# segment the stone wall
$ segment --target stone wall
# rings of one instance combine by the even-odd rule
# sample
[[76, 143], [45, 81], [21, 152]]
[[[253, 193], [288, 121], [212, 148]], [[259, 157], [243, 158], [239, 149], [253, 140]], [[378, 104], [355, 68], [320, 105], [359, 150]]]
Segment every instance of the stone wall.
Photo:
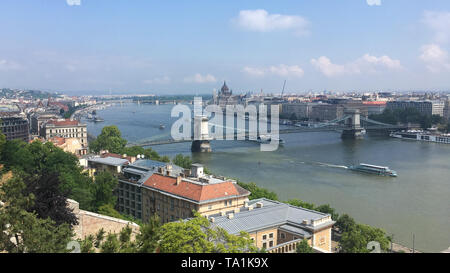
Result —
[[73, 227], [75, 235], [75, 239], [83, 239], [90, 235], [95, 235], [99, 230], [103, 228], [106, 233], [118, 233], [124, 228], [128, 225], [132, 228], [132, 231], [135, 236], [139, 230], [139, 226], [135, 223], [124, 220], [103, 215], [79, 209], [79, 203], [73, 200], [68, 199], [68, 206], [72, 209], [78, 220], [79, 224]]

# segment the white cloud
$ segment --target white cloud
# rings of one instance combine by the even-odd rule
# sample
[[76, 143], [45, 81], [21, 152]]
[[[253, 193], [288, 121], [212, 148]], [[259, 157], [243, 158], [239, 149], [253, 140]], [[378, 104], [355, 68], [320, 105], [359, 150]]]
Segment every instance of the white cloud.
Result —
[[366, 0], [367, 4], [370, 6], [381, 6], [381, 0]]
[[251, 67], [246, 66], [246, 67], [243, 68], [243, 71], [248, 74], [254, 76], [264, 76], [266, 72], [265, 70], [261, 68]]
[[447, 70], [450, 70], [450, 61], [449, 57], [448, 52], [442, 49], [439, 45], [435, 44], [431, 44], [425, 45], [421, 48], [422, 53], [419, 58], [425, 63], [428, 70], [434, 73], [436, 73]]
[[243, 29], [250, 31], [265, 32], [275, 31], [280, 30], [293, 30], [297, 34], [308, 34], [307, 28], [309, 24], [308, 20], [300, 16], [289, 15], [273, 14], [269, 14], [266, 10], [260, 9], [255, 10], [243, 10], [239, 12], [239, 16], [233, 20], [237, 25]]
[[167, 84], [171, 82], [171, 81], [170, 77], [166, 76], [162, 77], [157, 77], [152, 79], [146, 80], [143, 81], [144, 84]]
[[330, 59], [324, 56], [322, 56], [317, 59], [318, 60], [314, 59], [311, 60], [311, 64], [328, 77], [331, 77], [339, 75], [344, 74], [346, 71], [345, 67], [342, 65], [333, 64]]
[[0, 71], [7, 71], [18, 70], [22, 68], [23, 67], [19, 64], [15, 62], [6, 60], [4, 59], [0, 59]]
[[450, 12], [441, 12], [425, 11], [422, 21], [425, 25], [429, 27], [434, 33], [434, 38], [435, 42], [440, 43], [446, 43], [450, 42]]
[[66, 0], [66, 3], [70, 6], [80, 6], [81, 4], [81, 0]]
[[184, 81], [190, 83], [214, 83], [218, 81], [216, 79], [212, 74], [202, 75], [198, 73], [193, 76], [185, 78]]
[[259, 77], [260, 76], [264, 76], [270, 74], [277, 75], [283, 77], [302, 77], [304, 74], [304, 70], [300, 67], [297, 65], [293, 65], [291, 66], [283, 64], [267, 67], [251, 67], [247, 66], [243, 68], [243, 72], [244, 72], [250, 75]]
[[322, 56], [317, 59], [312, 59], [311, 64], [318, 70], [328, 77], [331, 77], [343, 75], [350, 75], [370, 73], [377, 73], [386, 70], [399, 70], [403, 69], [403, 68], [399, 60], [394, 60], [387, 56], [378, 57], [365, 54], [365, 55], [352, 62], [345, 64], [336, 64], [332, 63], [330, 59], [326, 56]]

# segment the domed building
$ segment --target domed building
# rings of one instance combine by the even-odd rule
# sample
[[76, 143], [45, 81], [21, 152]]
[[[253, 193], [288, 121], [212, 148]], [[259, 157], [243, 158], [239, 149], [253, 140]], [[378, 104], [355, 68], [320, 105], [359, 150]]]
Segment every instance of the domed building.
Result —
[[235, 105], [239, 103], [240, 101], [240, 96], [233, 96], [232, 93], [232, 89], [231, 91], [224, 80], [224, 83], [220, 90], [218, 96], [217, 94], [217, 98], [214, 98], [214, 100], [215, 104], [220, 105], [218, 106], [224, 107], [227, 105]]

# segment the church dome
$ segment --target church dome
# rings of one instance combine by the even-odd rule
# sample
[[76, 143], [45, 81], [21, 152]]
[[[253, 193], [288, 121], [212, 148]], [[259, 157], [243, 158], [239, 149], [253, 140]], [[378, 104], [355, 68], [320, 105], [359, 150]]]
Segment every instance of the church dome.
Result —
[[224, 83], [221, 89], [221, 92], [224, 93], [228, 93], [229, 91], [228, 85], [227, 87], [225, 80]]

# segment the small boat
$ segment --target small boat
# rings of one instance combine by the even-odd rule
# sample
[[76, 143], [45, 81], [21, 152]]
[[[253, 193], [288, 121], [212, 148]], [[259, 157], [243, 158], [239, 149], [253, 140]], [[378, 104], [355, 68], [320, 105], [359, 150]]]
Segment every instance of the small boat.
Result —
[[276, 138], [271, 139], [273, 138], [269, 135], [261, 135], [257, 137], [257, 141], [258, 143], [267, 144], [271, 143], [272, 141], [277, 142], [278, 140], [278, 144], [282, 145], [286, 142], [282, 139]]
[[102, 122], [105, 120], [99, 117], [95, 117], [94, 120], [94, 122]]
[[394, 171], [389, 169], [389, 167], [379, 166], [361, 163], [361, 164], [353, 166], [348, 167], [349, 170], [367, 173], [371, 174], [375, 174], [383, 176], [397, 177], [397, 172]]
[[160, 124], [159, 129], [165, 129], [165, 125], [164, 124]]

